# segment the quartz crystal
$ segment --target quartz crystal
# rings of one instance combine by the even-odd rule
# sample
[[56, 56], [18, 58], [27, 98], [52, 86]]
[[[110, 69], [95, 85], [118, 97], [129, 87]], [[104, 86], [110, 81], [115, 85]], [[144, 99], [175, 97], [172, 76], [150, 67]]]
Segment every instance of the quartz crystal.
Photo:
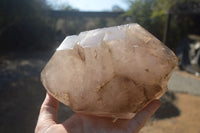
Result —
[[150, 102], [154, 99], [157, 99], [165, 93], [167, 89], [167, 83], [173, 69], [177, 64], [177, 58], [173, 52], [151, 34], [139, 25], [137, 24], [127, 24], [113, 27], [98, 29], [82, 32], [78, 35], [69, 36], [65, 38], [43, 70], [41, 74], [41, 79], [44, 86], [50, 94], [61, 102], [69, 106], [74, 111], [78, 113], [125, 119], [130, 119]]

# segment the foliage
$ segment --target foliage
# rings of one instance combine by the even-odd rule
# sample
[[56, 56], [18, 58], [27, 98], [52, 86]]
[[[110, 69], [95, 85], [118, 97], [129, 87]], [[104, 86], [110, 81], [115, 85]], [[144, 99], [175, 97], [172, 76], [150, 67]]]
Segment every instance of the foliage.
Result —
[[38, 0], [1, 0], [0, 3], [1, 14], [0, 19], [0, 35], [1, 51], [6, 50], [14, 50], [18, 49], [25, 50], [29, 49], [30, 50], [36, 49], [39, 47], [45, 47], [46, 44], [52, 41], [53, 35], [53, 30], [51, 29], [51, 25], [49, 24], [50, 20], [47, 16], [45, 10], [49, 7], [45, 6], [44, 1]]
[[[59, 44], [63, 40], [66, 35], [76, 34], [82, 31], [87, 30], [98, 28], [111, 26], [135, 22], [141, 25], [161, 40], [162, 40], [167, 18], [168, 14], [167, 14], [171, 7], [176, 5], [178, 3], [194, 1], [200, 2], [200, 0], [127, 0], [130, 6], [128, 10], [122, 15], [118, 17], [113, 18], [109, 17], [84, 17], [72, 16], [64, 18], [55, 18], [48, 16], [47, 10], [51, 9], [51, 6], [46, 5], [45, 0], [0, 0], [0, 35], [1, 51], [4, 49], [14, 49], [12, 50], [20, 49], [24, 50], [42, 49], [55, 47], [53, 45], [57, 40]], [[168, 44], [176, 44], [170, 47], [175, 48], [178, 41], [182, 39], [186, 34], [192, 33], [199, 34], [200, 30], [200, 19], [199, 15], [185, 15], [173, 14], [170, 25], [170, 34], [168, 40]], [[60, 8], [63, 10], [72, 11], [79, 11], [73, 8], [69, 5], [64, 5]], [[120, 12], [124, 10], [117, 6], [113, 6], [112, 11], [115, 12]]]
[[120, 6], [116, 5], [115, 4], [112, 8], [112, 12], [123, 12], [124, 11]]
[[14, 0], [1, 0], [0, 3], [1, 14], [2, 14], [0, 18], [0, 32], [1, 34], [4, 30], [2, 29], [5, 29], [13, 25], [17, 22], [21, 21], [22, 20], [26, 20], [32, 18], [33, 18], [40, 16], [37, 14], [41, 13], [41, 7], [42, 1], [34, 0], [22, 0], [18, 1]]
[[161, 18], [153, 17], [152, 18], [153, 11], [154, 13], [154, 8], [158, 0], [136, 0], [132, 1], [129, 1], [130, 5], [129, 9], [124, 15], [125, 17], [129, 16], [130, 17], [132, 22], [138, 23], [148, 30], [156, 36], [161, 39], [162, 36], [164, 31], [160, 30], [164, 28], [164, 23], [159, 19]]
[[[130, 5], [129, 9], [124, 15], [125, 17], [129, 16], [130, 17], [132, 22], [134, 22], [138, 23], [144, 27], [156, 36], [161, 40], [162, 40], [163, 35], [166, 23], [167, 23], [168, 12], [172, 6], [176, 9], [177, 4], [181, 3], [185, 3], [186, 4], [192, 1], [200, 2], [200, 0], [130, 0], [128, 1]], [[188, 34], [192, 33], [196, 33], [197, 35], [197, 32], [193, 32], [200, 28], [199, 21], [199, 16], [198, 14], [194, 15], [188, 14], [190, 15], [172, 14], [172, 18], [170, 22], [170, 29], [168, 41], [168, 45], [172, 48], [176, 48], [177, 44], [182, 38]]]
[[157, 17], [161, 16], [160, 17], [164, 15], [169, 11], [172, 6], [175, 6], [180, 3], [184, 3], [186, 4], [192, 2], [200, 2], [200, 0], [156, 0], [156, 3], [154, 7], [152, 17]]

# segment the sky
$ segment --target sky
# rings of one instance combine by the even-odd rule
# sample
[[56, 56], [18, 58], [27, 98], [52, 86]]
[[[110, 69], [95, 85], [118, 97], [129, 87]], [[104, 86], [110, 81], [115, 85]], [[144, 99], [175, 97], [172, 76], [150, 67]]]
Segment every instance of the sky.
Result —
[[81, 11], [111, 11], [113, 6], [116, 5], [117, 5], [123, 9], [126, 10], [128, 8], [128, 4], [127, 4], [126, 0], [46, 0], [47, 4], [52, 6], [53, 8], [59, 10], [57, 9], [65, 7], [65, 5], [70, 5], [72, 7], [77, 9]]

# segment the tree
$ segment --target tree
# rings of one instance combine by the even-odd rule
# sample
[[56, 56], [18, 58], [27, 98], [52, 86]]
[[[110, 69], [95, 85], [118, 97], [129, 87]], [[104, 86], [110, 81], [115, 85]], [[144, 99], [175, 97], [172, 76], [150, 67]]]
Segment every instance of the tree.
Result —
[[[132, 22], [134, 22], [138, 23], [144, 27], [149, 31], [152, 33], [161, 40], [162, 40], [168, 14], [168, 13], [171, 8], [171, 7], [176, 8], [179, 4], [183, 3], [187, 4], [193, 1], [198, 2], [200, 2], [200, 0], [129, 0], [129, 2], [130, 6], [128, 11], [123, 15], [126, 16], [130, 16]], [[182, 38], [187, 34], [190, 33], [195, 30], [196, 31], [198, 31], [191, 27], [199, 28], [197, 27], [200, 27], [196, 24], [194, 23], [199, 22], [197, 15], [185, 15], [173, 14], [173, 16], [171, 20], [171, 24], [170, 28], [171, 30], [168, 43], [169, 43], [171, 47], [175, 48], [178, 42]]]
[[161, 39], [162, 37], [162, 30], [164, 25], [163, 24], [158, 18], [152, 16], [157, 0], [133, 0], [135, 1], [129, 0], [130, 5], [129, 10], [123, 15], [125, 16], [129, 16], [131, 19], [131, 21], [139, 24], [148, 30], [156, 36]]
[[123, 12], [124, 11], [120, 6], [116, 5], [115, 4], [112, 8], [112, 12]]
[[1, 12], [0, 19], [0, 35], [1, 51], [4, 50], [28, 49], [32, 50], [35, 46], [35, 48], [42, 47], [52, 40], [53, 36], [53, 31], [51, 28], [49, 21], [50, 21], [48, 17], [47, 16], [45, 9], [49, 8], [45, 5], [45, 4], [43, 0], [1, 0], [0, 3], [0, 14]]

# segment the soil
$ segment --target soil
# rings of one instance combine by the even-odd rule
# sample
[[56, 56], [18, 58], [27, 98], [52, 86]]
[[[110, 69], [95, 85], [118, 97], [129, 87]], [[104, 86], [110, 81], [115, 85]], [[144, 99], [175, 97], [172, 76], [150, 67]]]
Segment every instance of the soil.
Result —
[[[177, 95], [176, 93], [177, 99], [177, 106], [181, 111], [180, 115], [178, 116], [166, 119], [158, 120], [150, 120], [146, 125], [140, 132], [141, 133], [150, 133], [148, 132], [157, 133], [200, 133], [200, 112], [199, 114], [200, 108], [200, 97], [198, 96], [194, 96], [194, 95], [178, 93]], [[168, 110], [169, 112], [171, 111], [169, 110]]]

